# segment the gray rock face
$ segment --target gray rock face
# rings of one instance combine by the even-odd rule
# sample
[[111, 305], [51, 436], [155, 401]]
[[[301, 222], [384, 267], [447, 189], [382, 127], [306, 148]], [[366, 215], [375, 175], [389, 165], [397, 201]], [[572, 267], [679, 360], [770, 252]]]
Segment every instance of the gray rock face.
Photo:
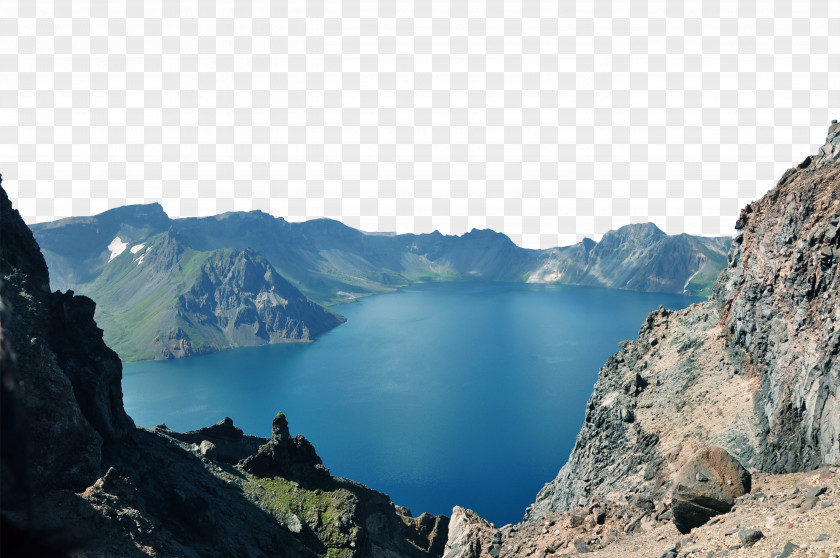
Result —
[[622, 349], [605, 363], [586, 408], [585, 420], [568, 461], [553, 481], [545, 485], [524, 517], [529, 521], [588, 502], [595, 495], [607, 497], [646, 488], [657, 499], [668, 499], [673, 490], [675, 473], [700, 449], [718, 445], [745, 466], [771, 472], [801, 471], [840, 461], [840, 299], [840, 233], [840, 123], [831, 126], [826, 144], [818, 153], [787, 173], [767, 195], [745, 208], [736, 224], [739, 232], [728, 255], [728, 266], [717, 279], [712, 299], [675, 313], [664, 310], [650, 314], [635, 340], [622, 343]]
[[674, 480], [675, 485], [672, 498], [673, 523], [681, 533], [688, 533], [694, 528], [704, 524], [713, 516], [728, 512], [734, 504], [736, 498], [750, 491], [751, 487], [751, 476], [736, 459], [721, 448], [711, 448], [701, 452], [692, 460], [685, 464], [677, 474]]
[[174, 230], [168, 229], [128, 248], [106, 263], [93, 282], [81, 285], [82, 291], [97, 300], [97, 317], [105, 331], [105, 338], [125, 361], [179, 358], [231, 348], [289, 341], [309, 341], [343, 322], [343, 318], [311, 301], [280, 275], [266, 259], [252, 250], [219, 249], [200, 253], [184, 242]]
[[730, 264], [716, 284], [715, 300], [720, 307], [731, 353], [745, 371], [755, 375], [762, 383], [756, 402], [766, 441], [761, 448], [760, 468], [772, 472], [789, 472], [809, 469], [840, 459], [840, 400], [837, 395], [840, 384], [840, 274], [838, 270], [840, 249], [840, 124], [833, 124], [820, 153], [787, 172], [777, 186], [763, 198], [744, 209], [739, 220], [742, 230], [730, 253]]
[[237, 251], [215, 251], [202, 266], [200, 277], [188, 292], [180, 296], [176, 303], [176, 312], [189, 323], [202, 324], [216, 332], [229, 347], [245, 346], [279, 342], [287, 340], [308, 341], [344, 322], [343, 318], [308, 299], [287, 281], [259, 254], [251, 250]]
[[500, 539], [494, 537], [498, 532], [493, 525], [480, 517], [474, 511], [455, 506], [449, 524], [448, 539], [444, 549], [443, 558], [479, 558], [482, 554], [483, 545], [489, 540], [491, 548], [485, 550], [488, 552], [492, 552], [498, 555], [498, 548]]

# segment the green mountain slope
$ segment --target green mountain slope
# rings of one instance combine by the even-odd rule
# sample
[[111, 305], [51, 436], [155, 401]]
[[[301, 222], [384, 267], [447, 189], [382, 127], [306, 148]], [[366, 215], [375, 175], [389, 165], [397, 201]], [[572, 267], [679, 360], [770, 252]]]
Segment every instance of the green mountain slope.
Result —
[[342, 322], [343, 318], [309, 300], [287, 281], [258, 253], [227, 248], [211, 251], [198, 251], [182, 243], [173, 231], [169, 230], [125, 249], [102, 266], [101, 274], [79, 290], [97, 301], [96, 321], [103, 328], [106, 342], [126, 361], [173, 358], [201, 354], [229, 348], [287, 341], [309, 341]]
[[668, 236], [651, 223], [630, 225], [609, 232], [597, 243], [587, 238], [572, 246], [533, 251], [518, 247], [503, 234], [487, 230], [475, 230], [460, 236], [448, 236], [435, 232], [428, 234], [381, 235], [367, 234], [326, 218], [296, 224], [261, 212], [234, 212], [203, 218], [169, 219], [158, 204], [146, 206], [127, 206], [84, 219], [71, 218], [32, 226], [52, 272], [54, 287], [78, 289], [98, 275], [110, 257], [109, 244], [116, 238], [126, 241], [141, 242], [154, 233], [172, 229], [185, 244], [200, 252], [223, 248], [252, 249], [263, 255], [277, 271], [305, 294], [323, 304], [334, 304], [419, 281], [460, 280], [555, 282], [644, 291], [705, 294], [725, 264], [730, 237], [707, 238], [688, 235]]
[[571, 246], [541, 250], [520, 249], [505, 235], [487, 230], [474, 230], [457, 237], [438, 233], [401, 235], [367, 234], [326, 218], [296, 224], [259, 212], [234, 212], [206, 218], [169, 219], [159, 204], [121, 207], [93, 217], [65, 219], [31, 226], [50, 269], [52, 288], [79, 290], [97, 302], [97, 318], [108, 342], [125, 360], [181, 357], [228, 348], [294, 340], [311, 340], [344, 319], [313, 303], [336, 304], [420, 281], [491, 281], [577, 284], [641, 291], [707, 295], [725, 263], [731, 239], [666, 234], [651, 223], [630, 225], [606, 233], [599, 243], [588, 239]]

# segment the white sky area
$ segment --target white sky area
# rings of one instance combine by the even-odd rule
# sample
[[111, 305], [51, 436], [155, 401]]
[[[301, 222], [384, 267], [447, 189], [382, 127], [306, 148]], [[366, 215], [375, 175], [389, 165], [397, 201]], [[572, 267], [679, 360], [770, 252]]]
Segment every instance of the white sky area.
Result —
[[831, 120], [840, 116], [840, 2], [834, 0], [711, 0], [702, 2], [554, 0], [456, 2], [439, 0], [314, 0], [286, 2], [263, 0], [104, 1], [44, 2], [10, 0], [0, 14], [0, 54], [0, 81], [0, 168], [8, 194], [28, 223], [95, 214], [125, 204], [159, 202], [173, 218], [258, 209], [295, 221], [328, 216], [367, 231], [463, 233], [473, 228], [492, 228], [531, 248], [571, 244], [629, 223], [651, 221], [670, 234], [731, 234], [740, 208], [768, 191], [783, 172], [820, 148]]

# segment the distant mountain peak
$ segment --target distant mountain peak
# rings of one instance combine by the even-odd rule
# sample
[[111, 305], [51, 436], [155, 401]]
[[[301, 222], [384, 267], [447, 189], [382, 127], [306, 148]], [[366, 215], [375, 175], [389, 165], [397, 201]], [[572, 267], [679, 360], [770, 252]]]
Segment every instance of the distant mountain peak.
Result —
[[667, 234], [659, 228], [654, 222], [643, 222], [641, 223], [634, 223], [625, 225], [613, 231], [610, 231], [605, 234], [614, 233], [626, 234], [631, 233], [646, 233], [657, 236], [664, 236]]

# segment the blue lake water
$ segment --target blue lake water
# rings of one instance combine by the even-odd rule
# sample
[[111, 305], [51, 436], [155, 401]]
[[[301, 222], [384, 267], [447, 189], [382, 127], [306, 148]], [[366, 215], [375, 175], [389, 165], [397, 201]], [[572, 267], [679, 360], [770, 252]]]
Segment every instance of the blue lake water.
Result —
[[567, 286], [487, 283], [426, 283], [371, 297], [337, 308], [349, 321], [310, 344], [285, 344], [235, 350], [181, 360], [126, 364], [123, 381], [125, 407], [139, 426], [162, 424], [181, 431], [207, 426], [229, 415], [246, 433], [269, 437], [272, 418], [280, 409], [287, 414], [292, 434], [306, 435], [333, 474], [351, 478], [390, 495], [394, 502], [416, 513], [450, 514], [454, 504], [470, 508], [497, 525], [519, 521], [541, 486], [553, 478], [568, 456], [583, 420], [585, 405], [600, 368], [620, 340], [636, 338], [643, 319], [661, 304], [676, 310], [701, 299], [674, 295]]

